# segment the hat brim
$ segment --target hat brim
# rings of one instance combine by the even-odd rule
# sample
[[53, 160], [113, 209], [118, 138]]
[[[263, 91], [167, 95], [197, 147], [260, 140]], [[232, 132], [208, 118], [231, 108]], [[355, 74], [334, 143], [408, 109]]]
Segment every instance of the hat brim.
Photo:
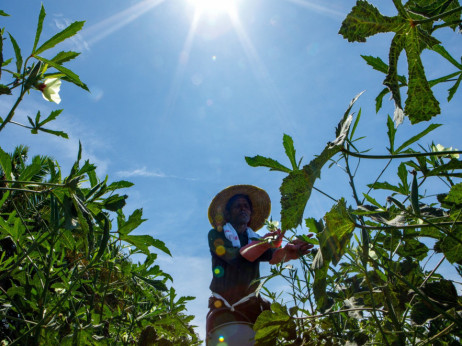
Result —
[[271, 202], [268, 194], [262, 189], [252, 185], [233, 185], [223, 190], [216, 195], [210, 204], [208, 211], [208, 216], [210, 224], [215, 228], [218, 228], [226, 223], [225, 216], [225, 207], [230, 198], [238, 194], [243, 194], [248, 196], [252, 204], [252, 210], [251, 219], [248, 226], [255, 231], [262, 228], [270, 214], [271, 208]]

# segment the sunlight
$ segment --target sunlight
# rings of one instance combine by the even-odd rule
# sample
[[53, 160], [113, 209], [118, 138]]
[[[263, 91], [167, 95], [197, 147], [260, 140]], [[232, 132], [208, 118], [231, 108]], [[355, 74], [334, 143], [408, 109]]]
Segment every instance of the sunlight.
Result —
[[211, 15], [216, 15], [224, 13], [228, 13], [234, 9], [237, 1], [237, 0], [189, 0], [189, 2], [193, 4], [197, 11]]

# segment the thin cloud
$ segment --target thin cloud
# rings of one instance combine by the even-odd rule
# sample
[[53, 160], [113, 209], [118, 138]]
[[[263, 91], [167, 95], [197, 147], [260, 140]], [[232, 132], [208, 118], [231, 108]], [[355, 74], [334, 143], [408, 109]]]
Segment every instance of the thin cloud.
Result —
[[136, 176], [145, 177], [166, 178], [169, 177], [163, 173], [159, 171], [148, 171], [146, 167], [129, 171], [127, 170], [123, 171], [119, 171], [116, 173], [118, 176], [125, 177], [132, 177]]
[[172, 175], [168, 175], [158, 170], [149, 171], [146, 167], [142, 167], [137, 169], [120, 171], [116, 172], [118, 176], [126, 178], [131, 177], [136, 177], [159, 178], [168, 178], [186, 180], [190, 180], [194, 181], [197, 180], [196, 178], [180, 177]]

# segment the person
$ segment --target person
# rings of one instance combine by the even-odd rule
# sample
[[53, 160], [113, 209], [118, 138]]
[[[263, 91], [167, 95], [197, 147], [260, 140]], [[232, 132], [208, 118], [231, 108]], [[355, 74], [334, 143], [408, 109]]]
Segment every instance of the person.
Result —
[[[310, 252], [313, 245], [297, 239], [281, 248], [284, 233], [279, 230], [269, 233], [262, 237], [255, 232], [264, 226], [266, 220], [269, 216], [271, 208], [271, 202], [267, 193], [258, 187], [250, 185], [234, 185], [223, 190], [216, 195], [209, 206], [208, 214], [209, 220], [213, 228], [208, 232], [208, 239], [211, 255], [213, 276], [210, 286], [212, 294], [209, 300], [209, 310], [206, 323], [207, 334], [221, 324], [231, 321], [240, 316], [243, 320], [253, 324], [261, 312], [270, 308], [270, 303], [263, 299], [257, 292], [258, 284], [257, 280], [260, 276], [259, 263], [265, 261], [274, 264], [295, 259]], [[234, 314], [215, 314], [223, 310], [230, 310]]]

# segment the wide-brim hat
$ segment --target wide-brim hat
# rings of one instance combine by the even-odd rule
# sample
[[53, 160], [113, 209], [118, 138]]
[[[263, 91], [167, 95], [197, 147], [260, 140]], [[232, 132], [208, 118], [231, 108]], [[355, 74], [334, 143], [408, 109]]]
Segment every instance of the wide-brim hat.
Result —
[[271, 201], [269, 195], [262, 189], [252, 185], [234, 185], [224, 189], [216, 195], [210, 204], [208, 211], [208, 215], [209, 221], [214, 228], [219, 228], [226, 223], [225, 216], [225, 209], [226, 205], [231, 198], [236, 195], [239, 194], [247, 195], [251, 201], [252, 205], [252, 212], [250, 221], [248, 226], [255, 231], [263, 227], [265, 220], [269, 217], [271, 209]]

